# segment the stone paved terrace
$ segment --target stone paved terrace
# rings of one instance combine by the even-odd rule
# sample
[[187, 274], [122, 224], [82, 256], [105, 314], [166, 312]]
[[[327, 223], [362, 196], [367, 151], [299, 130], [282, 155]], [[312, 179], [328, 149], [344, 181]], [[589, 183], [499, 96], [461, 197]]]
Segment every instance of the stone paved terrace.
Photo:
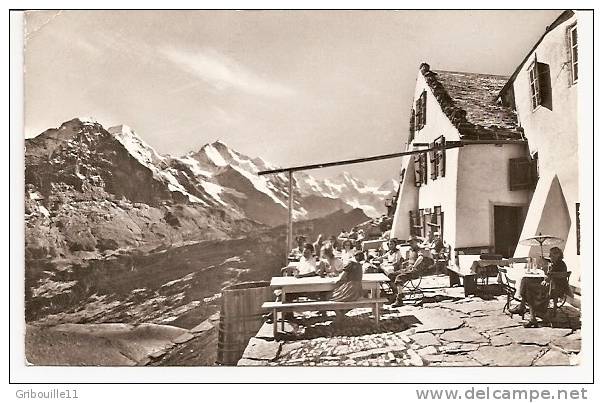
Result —
[[375, 325], [368, 309], [356, 309], [347, 313], [345, 326], [334, 326], [334, 312], [325, 317], [315, 313], [296, 314], [295, 320], [286, 323], [285, 331], [274, 340], [271, 323], [266, 323], [249, 343], [238, 365], [243, 366], [528, 366], [565, 366], [578, 364], [581, 344], [579, 311], [567, 304], [558, 311], [552, 327], [524, 328], [522, 318], [516, 315], [512, 318], [502, 311], [506, 297], [499, 295], [464, 297], [462, 287], [448, 288], [448, 278], [442, 275], [424, 278], [422, 286], [427, 289], [423, 306], [406, 306], [395, 309], [385, 305], [380, 326]]

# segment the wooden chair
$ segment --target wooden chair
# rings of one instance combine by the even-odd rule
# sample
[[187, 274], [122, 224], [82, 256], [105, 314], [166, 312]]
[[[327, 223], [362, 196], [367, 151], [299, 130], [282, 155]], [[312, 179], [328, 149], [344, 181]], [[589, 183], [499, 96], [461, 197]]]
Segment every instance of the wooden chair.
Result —
[[[517, 285], [515, 280], [511, 280], [507, 275], [507, 268], [497, 266], [498, 274], [498, 281], [506, 295], [506, 303], [503, 308], [503, 314], [506, 310], [512, 318], [514, 314], [510, 312], [510, 305], [513, 300], [520, 302], [522, 301], [515, 297], [517, 290]], [[526, 312], [520, 314], [523, 320], [525, 313]]]
[[[497, 275], [498, 271], [498, 265], [490, 265], [483, 267], [479, 267], [475, 274], [477, 274], [476, 278], [476, 282], [478, 286], [484, 286], [487, 288], [489, 284], [489, 278]], [[496, 254], [480, 254], [480, 260], [501, 260], [503, 255]]]
[[[548, 275], [549, 280], [549, 285], [548, 294], [549, 300], [552, 304], [552, 317], [548, 319], [550, 320], [556, 316], [558, 308], [561, 308], [565, 303], [567, 299], [567, 291], [569, 288], [569, 278], [571, 275], [571, 271], [566, 272], [550, 272]], [[555, 282], [557, 286], [561, 283], [562, 289], [556, 289]]]

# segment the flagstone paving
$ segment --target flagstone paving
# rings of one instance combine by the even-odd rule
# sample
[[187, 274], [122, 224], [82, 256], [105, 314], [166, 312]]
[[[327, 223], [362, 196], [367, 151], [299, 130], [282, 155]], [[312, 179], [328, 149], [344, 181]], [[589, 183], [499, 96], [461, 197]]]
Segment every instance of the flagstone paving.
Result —
[[507, 298], [500, 296], [491, 296], [486, 299], [479, 297], [463, 297], [460, 287], [448, 288], [446, 276], [431, 276], [424, 279], [422, 286], [429, 287], [423, 306], [404, 306], [396, 309], [385, 304], [380, 325], [375, 325], [369, 309], [356, 309], [347, 313], [344, 325], [335, 325], [334, 313], [322, 317], [316, 313], [306, 313], [287, 324], [285, 333], [279, 335], [275, 341], [271, 331], [272, 325], [265, 325], [250, 342], [239, 365], [296, 366], [553, 366], [578, 364], [581, 343], [579, 310], [567, 305], [559, 309], [552, 327], [526, 328], [522, 326], [524, 322], [519, 316], [510, 317], [501, 311]]

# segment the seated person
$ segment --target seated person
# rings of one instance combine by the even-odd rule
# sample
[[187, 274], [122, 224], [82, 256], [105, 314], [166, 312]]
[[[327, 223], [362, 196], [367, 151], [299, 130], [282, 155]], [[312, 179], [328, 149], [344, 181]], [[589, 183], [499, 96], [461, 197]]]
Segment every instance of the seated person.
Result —
[[535, 316], [546, 316], [549, 300], [552, 297], [559, 298], [569, 294], [569, 284], [565, 278], [551, 278], [551, 273], [556, 272], [567, 272], [567, 267], [563, 259], [563, 253], [559, 247], [554, 247], [550, 249], [550, 264], [546, 272], [546, 279], [541, 282], [535, 281], [538, 279], [526, 277], [522, 279], [520, 286], [521, 303], [517, 306], [509, 310], [511, 313], [524, 314], [526, 310], [526, 304], [529, 308], [530, 314], [530, 318], [528, 322], [524, 324], [524, 327], [538, 327], [538, 322]]
[[[357, 253], [354, 260], [348, 261], [343, 268], [343, 272], [337, 281], [334, 289], [331, 294], [331, 301], [346, 302], [357, 300], [363, 296], [362, 279], [363, 274], [362, 269], [362, 265], [363, 253]], [[337, 310], [336, 312], [337, 318], [336, 320], [339, 324], [343, 319], [347, 310]]]
[[393, 238], [388, 241], [387, 246], [387, 250], [382, 255], [380, 259], [380, 267], [382, 272], [389, 276], [393, 273], [397, 271], [401, 268], [401, 264], [403, 260], [403, 255], [401, 251], [397, 248], [398, 242], [397, 238]]
[[340, 245], [335, 235], [331, 235], [328, 239], [327, 242], [329, 242], [335, 253], [335, 251], [339, 252], [341, 249]]
[[563, 259], [564, 258], [562, 250], [557, 247], [552, 247], [549, 252], [550, 262], [547, 272], [547, 278], [541, 284], [550, 290], [550, 296], [555, 297], [563, 297], [567, 295], [571, 295], [569, 284], [566, 278], [551, 278], [551, 273], [555, 272], [558, 273], [567, 273], [567, 267]]
[[435, 257], [445, 252], [445, 246], [444, 242], [440, 236], [440, 232], [434, 232], [434, 237], [432, 240], [430, 244], [430, 248], [434, 257]]
[[355, 259], [354, 258], [354, 253], [353, 244], [352, 240], [348, 239], [347, 239], [343, 241], [342, 245], [343, 247], [341, 251], [341, 259], [345, 265], [347, 261]]
[[304, 245], [306, 241], [306, 237], [302, 235], [300, 235], [295, 238], [295, 239], [297, 246], [290, 251], [289, 256], [289, 260], [298, 261], [301, 257], [303, 254]]
[[403, 300], [404, 296], [403, 289], [407, 281], [420, 277], [426, 271], [433, 266], [433, 259], [424, 253], [419, 246], [419, 240], [415, 237], [411, 237], [409, 240], [410, 249], [406, 253], [406, 257], [400, 266], [401, 268], [388, 275], [395, 285], [395, 290], [397, 294], [396, 299], [392, 307], [399, 307], [403, 305]]
[[334, 256], [334, 251], [330, 244], [327, 244], [321, 248], [321, 259], [318, 266], [317, 273], [322, 276], [333, 277], [338, 276], [343, 270], [344, 266], [342, 261]]
[[317, 270], [316, 261], [314, 254], [314, 246], [310, 243], [306, 243], [303, 248], [303, 254], [298, 262], [293, 263], [295, 264], [290, 264], [282, 269], [281, 268], [281, 272], [289, 272], [293, 271], [295, 273], [295, 277], [299, 278], [302, 277], [308, 277], [317, 275], [316, 268]]

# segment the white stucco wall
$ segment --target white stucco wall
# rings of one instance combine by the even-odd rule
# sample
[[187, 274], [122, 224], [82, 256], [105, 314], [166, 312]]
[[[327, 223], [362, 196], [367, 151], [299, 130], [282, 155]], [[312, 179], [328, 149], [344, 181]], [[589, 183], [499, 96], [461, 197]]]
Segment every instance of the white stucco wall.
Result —
[[494, 246], [494, 206], [521, 206], [527, 209], [530, 199], [530, 191], [526, 190], [509, 191], [509, 159], [528, 156], [525, 145], [519, 144], [510, 144], [498, 145], [484, 144], [482, 145], [467, 145], [459, 150], [459, 167], [456, 206], [457, 204], [456, 247]]
[[400, 196], [397, 202], [396, 211], [393, 219], [391, 237], [403, 240], [409, 239], [410, 235], [409, 211], [416, 210], [418, 205], [418, 198], [419, 194], [418, 189], [415, 185], [414, 174], [414, 168], [413, 159], [407, 156], [402, 159], [402, 168], [406, 168], [406, 172], [402, 184], [401, 182]]
[[[436, 206], [441, 206], [444, 216], [444, 228], [443, 239], [453, 247], [455, 243], [457, 174], [458, 149], [448, 149], [446, 153], [446, 169], [445, 176], [432, 181], [429, 167], [428, 171], [428, 182], [417, 189], [414, 183], [414, 166], [411, 159], [405, 159], [402, 164], [408, 164], [407, 170], [410, 182], [407, 193], [403, 188], [394, 218], [393, 233], [409, 233], [409, 211], [421, 208], [432, 208]], [[423, 75], [419, 72], [417, 77], [413, 105], [425, 89], [427, 93], [426, 108], [426, 124], [420, 131], [416, 132], [414, 142], [419, 143], [430, 143], [444, 134], [447, 141], [457, 141], [461, 139], [458, 132], [441, 109], [439, 104], [425, 81]], [[413, 149], [412, 145], [408, 145], [407, 150]], [[418, 189], [418, 201], [415, 193]]]
[[[521, 239], [529, 238], [535, 234], [543, 234], [555, 236], [564, 240], [568, 239], [568, 233], [571, 227], [571, 219], [569, 215], [560, 183], [556, 175], [546, 175], [540, 177], [538, 184], [533, 196], [522, 232]], [[515, 257], [524, 257], [528, 256], [535, 257], [540, 256], [544, 251], [545, 257], [548, 253], [551, 246], [543, 246], [542, 251], [540, 247], [533, 247], [519, 244], [514, 254]], [[556, 246], [564, 249], [565, 242]]]
[[[577, 110], [577, 88], [579, 84], [569, 85], [570, 68], [568, 63], [569, 57], [567, 39], [567, 29], [577, 21], [577, 16], [575, 15], [547, 34], [522, 67], [514, 81], [513, 86], [518, 117], [528, 139], [531, 152], [538, 152], [540, 177], [557, 175], [566, 203], [571, 222], [564, 251], [565, 261], [573, 272], [572, 278], [574, 285], [579, 277], [579, 258], [576, 245], [576, 203], [580, 201], [579, 190], [579, 144]], [[550, 69], [552, 96], [552, 111], [542, 106], [533, 111], [531, 106], [528, 70], [535, 57], [539, 62], [548, 64]], [[578, 38], [580, 38], [580, 26], [578, 22]], [[538, 219], [527, 217], [531, 221]], [[524, 235], [538, 235], [525, 233]]]

